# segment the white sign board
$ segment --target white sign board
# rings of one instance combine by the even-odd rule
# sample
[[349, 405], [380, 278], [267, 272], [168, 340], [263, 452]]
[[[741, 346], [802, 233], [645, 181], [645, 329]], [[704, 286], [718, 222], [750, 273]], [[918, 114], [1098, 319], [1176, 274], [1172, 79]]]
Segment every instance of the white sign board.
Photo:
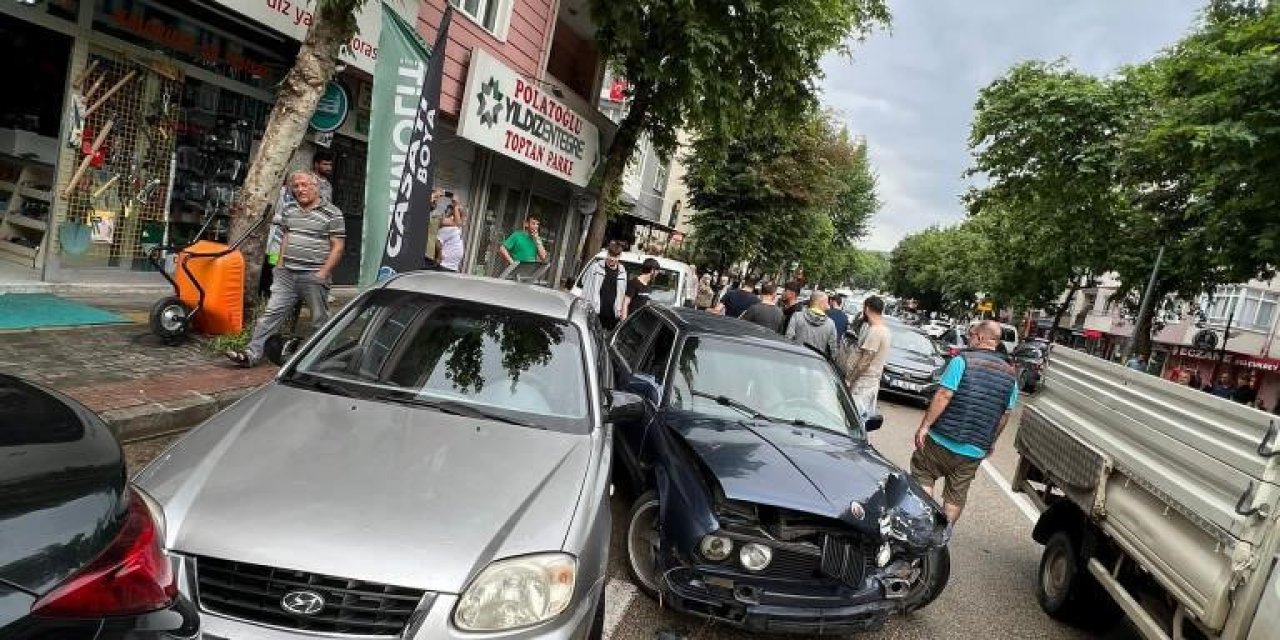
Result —
[[600, 131], [588, 118], [554, 96], [549, 85], [527, 78], [508, 68], [483, 49], [475, 48], [472, 52], [457, 134], [479, 145], [520, 161], [581, 187], [586, 186], [600, 161]]
[[[219, 4], [227, 7], [239, 14], [299, 41], [303, 40], [313, 19], [314, 0], [214, 0]], [[345, 62], [372, 75], [374, 71], [380, 32], [382, 4], [381, 0], [367, 0], [357, 17], [358, 30], [355, 36], [342, 48], [341, 57]], [[416, 20], [417, 2], [401, 2], [398, 11], [411, 24]]]

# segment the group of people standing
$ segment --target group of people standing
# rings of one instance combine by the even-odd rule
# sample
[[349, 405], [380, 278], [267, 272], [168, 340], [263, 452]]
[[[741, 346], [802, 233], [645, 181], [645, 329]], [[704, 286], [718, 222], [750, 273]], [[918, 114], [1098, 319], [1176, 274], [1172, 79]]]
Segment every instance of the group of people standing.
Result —
[[659, 267], [658, 260], [649, 257], [641, 264], [639, 273], [629, 279], [625, 267], [620, 260], [624, 245], [615, 240], [608, 243], [604, 260], [592, 262], [583, 276], [582, 285], [582, 297], [596, 312], [601, 324], [606, 330], [611, 331], [629, 315], [650, 302], [652, 281]]

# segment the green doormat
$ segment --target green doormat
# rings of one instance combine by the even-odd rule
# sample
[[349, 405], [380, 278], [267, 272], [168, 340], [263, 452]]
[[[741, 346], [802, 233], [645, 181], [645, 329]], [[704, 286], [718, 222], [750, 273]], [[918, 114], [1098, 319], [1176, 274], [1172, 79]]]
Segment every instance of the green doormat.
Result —
[[0, 294], [0, 330], [25, 329], [47, 327], [128, 323], [129, 320], [117, 314], [74, 301], [65, 299], [49, 294]]

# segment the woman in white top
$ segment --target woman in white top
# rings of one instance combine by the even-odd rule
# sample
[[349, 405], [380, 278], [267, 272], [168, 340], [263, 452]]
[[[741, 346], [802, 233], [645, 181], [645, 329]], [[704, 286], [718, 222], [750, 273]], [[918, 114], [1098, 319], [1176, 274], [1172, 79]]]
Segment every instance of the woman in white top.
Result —
[[441, 224], [437, 234], [435, 257], [436, 263], [441, 267], [454, 272], [459, 271], [465, 251], [464, 242], [462, 236], [462, 228], [465, 221], [465, 212], [461, 204], [455, 204], [445, 216], [441, 218]]

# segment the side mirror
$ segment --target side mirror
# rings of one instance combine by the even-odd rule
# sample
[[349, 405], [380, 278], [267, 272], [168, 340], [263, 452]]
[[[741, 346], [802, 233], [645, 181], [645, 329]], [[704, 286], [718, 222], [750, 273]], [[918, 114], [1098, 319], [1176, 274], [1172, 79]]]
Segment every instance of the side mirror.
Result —
[[874, 414], [866, 419], [864, 423], [864, 428], [866, 432], [870, 432], [878, 430], [883, 426], [884, 418], [882, 414]]
[[641, 420], [645, 412], [645, 400], [640, 396], [630, 392], [614, 390], [606, 392], [607, 405], [607, 422], [618, 424], [624, 424]]

